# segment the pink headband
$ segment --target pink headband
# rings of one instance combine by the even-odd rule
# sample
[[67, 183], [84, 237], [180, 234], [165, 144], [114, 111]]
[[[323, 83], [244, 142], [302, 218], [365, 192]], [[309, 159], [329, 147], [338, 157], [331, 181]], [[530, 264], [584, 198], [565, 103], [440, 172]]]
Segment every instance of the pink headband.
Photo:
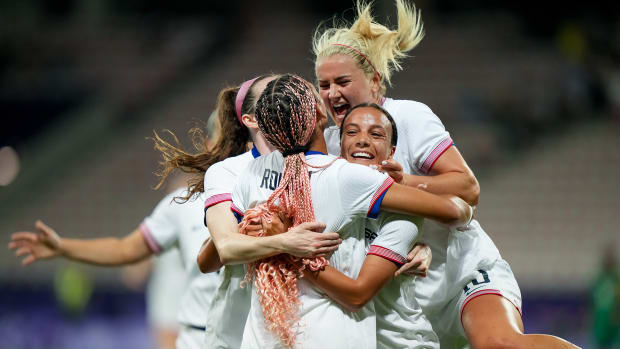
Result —
[[364, 58], [377, 74], [381, 77], [381, 73], [377, 71], [377, 70], [370, 60], [359, 50], [354, 47], [348, 45], [336, 43], [332, 44], [332, 45], [336, 46], [340, 46], [348, 48], [354, 51], [362, 57]]
[[241, 124], [243, 125], [242, 121], [242, 117], [241, 110], [243, 102], [244, 101], [248, 91], [252, 85], [259, 77], [256, 77], [256, 78], [246, 81], [242, 83], [237, 93], [235, 101], [236, 113], [238, 119]]

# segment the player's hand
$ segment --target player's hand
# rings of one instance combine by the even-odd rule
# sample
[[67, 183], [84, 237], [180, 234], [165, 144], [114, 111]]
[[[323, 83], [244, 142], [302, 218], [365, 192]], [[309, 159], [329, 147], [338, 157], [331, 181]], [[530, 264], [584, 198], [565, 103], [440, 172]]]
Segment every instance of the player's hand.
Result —
[[403, 184], [404, 174], [402, 165], [397, 162], [396, 160], [392, 159], [387, 159], [389, 160], [384, 160], [378, 168], [379, 171], [386, 173], [393, 179], [396, 183]]
[[282, 239], [282, 245], [285, 252], [298, 257], [310, 258], [319, 257], [324, 257], [336, 250], [342, 241], [338, 233], [330, 232], [322, 233], [325, 228], [325, 224], [318, 222], [306, 222], [292, 228], [285, 233], [279, 235]]
[[281, 234], [287, 232], [293, 224], [292, 220], [283, 213], [279, 212], [278, 214], [274, 214], [271, 216], [271, 220], [266, 219], [263, 217], [261, 217], [262, 229], [266, 235], [264, 236], [269, 236]]
[[[255, 237], [262, 236], [263, 230], [262, 220], [257, 217], [255, 219], [249, 220], [245, 226], [245, 234], [249, 236], [253, 236]], [[240, 225], [241, 227], [241, 222]]]
[[15, 253], [16, 257], [26, 256], [22, 261], [22, 265], [26, 266], [34, 262], [39, 259], [46, 259], [55, 257], [61, 254], [61, 238], [53, 229], [46, 225], [38, 219], [35, 224], [38, 233], [30, 232], [17, 232], [11, 235], [11, 241], [8, 246], [11, 249], [16, 250]]
[[423, 243], [416, 243], [413, 248], [409, 253], [407, 257], [407, 263], [400, 267], [395, 273], [395, 277], [402, 274], [413, 276], [417, 276], [426, 277], [428, 269], [430, 266], [432, 259], [432, 254], [431, 250], [429, 246]]

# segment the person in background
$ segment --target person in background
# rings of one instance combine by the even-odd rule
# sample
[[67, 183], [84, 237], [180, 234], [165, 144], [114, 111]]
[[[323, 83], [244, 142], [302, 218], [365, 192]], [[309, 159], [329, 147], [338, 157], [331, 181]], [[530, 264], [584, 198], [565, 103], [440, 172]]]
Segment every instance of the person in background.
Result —
[[615, 244], [610, 244], [605, 247], [602, 262], [602, 268], [595, 280], [591, 291], [592, 329], [593, 339], [598, 349], [611, 349], [620, 347], [620, 276], [618, 272], [615, 251]]

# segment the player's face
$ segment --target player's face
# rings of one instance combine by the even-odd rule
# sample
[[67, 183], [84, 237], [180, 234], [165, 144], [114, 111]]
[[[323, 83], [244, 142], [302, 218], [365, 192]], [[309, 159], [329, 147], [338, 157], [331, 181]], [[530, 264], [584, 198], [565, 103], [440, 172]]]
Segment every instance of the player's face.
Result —
[[380, 99], [378, 92], [379, 90], [379, 83], [377, 74], [374, 78], [369, 78], [350, 56], [343, 54], [336, 54], [329, 57], [323, 58], [317, 61], [316, 71], [318, 82], [320, 95], [333, 119], [336, 125], [340, 127], [345, 114], [351, 107], [361, 103], [379, 103]]
[[341, 141], [341, 156], [350, 162], [366, 165], [380, 165], [382, 161], [386, 160], [392, 157], [395, 147], [391, 146], [392, 128], [389, 119], [380, 111], [371, 107], [361, 107], [353, 111], [346, 119], [343, 125], [343, 135]]

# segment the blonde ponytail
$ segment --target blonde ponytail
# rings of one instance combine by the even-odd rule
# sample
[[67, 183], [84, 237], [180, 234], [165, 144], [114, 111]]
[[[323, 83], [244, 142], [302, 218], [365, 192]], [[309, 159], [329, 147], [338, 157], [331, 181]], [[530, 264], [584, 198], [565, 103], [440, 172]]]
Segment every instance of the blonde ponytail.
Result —
[[381, 82], [381, 95], [385, 94], [386, 84], [391, 85], [391, 77], [394, 71], [398, 71], [402, 69], [400, 62], [406, 56], [406, 52], [410, 51], [418, 45], [424, 36], [423, 24], [421, 20], [420, 12], [416, 10], [415, 6], [407, 4], [404, 0], [396, 0], [398, 26], [397, 30], [391, 30], [385, 26], [374, 21], [371, 11], [371, 5], [360, 0], [356, 0], [357, 18], [349, 28], [346, 24], [338, 25], [335, 20], [332, 28], [323, 28], [319, 26], [313, 35], [313, 52], [315, 56], [315, 67], [319, 60], [337, 54], [345, 54], [353, 58], [361, 69], [370, 77], [379, 74]]

